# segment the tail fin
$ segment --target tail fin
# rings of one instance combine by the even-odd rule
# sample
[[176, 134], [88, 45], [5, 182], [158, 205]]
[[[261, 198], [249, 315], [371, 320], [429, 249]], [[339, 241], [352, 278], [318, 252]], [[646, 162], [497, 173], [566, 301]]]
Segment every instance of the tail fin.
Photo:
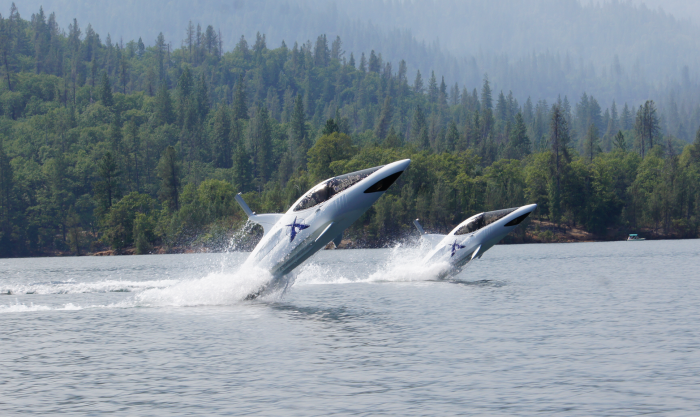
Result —
[[422, 240], [427, 242], [432, 247], [434, 247], [444, 239], [445, 235], [439, 234], [429, 234], [425, 232], [418, 219], [413, 222], [416, 228], [419, 232]]
[[419, 222], [419, 219], [417, 219], [413, 222], [416, 228], [419, 232], [420, 235], [424, 235], [425, 233], [424, 229], [423, 228]]
[[266, 235], [272, 228], [283, 216], [283, 214], [257, 214], [251, 210], [242, 197], [240, 192], [235, 197], [236, 200], [248, 217], [250, 221], [254, 222], [261, 225], [264, 230], [264, 235]]

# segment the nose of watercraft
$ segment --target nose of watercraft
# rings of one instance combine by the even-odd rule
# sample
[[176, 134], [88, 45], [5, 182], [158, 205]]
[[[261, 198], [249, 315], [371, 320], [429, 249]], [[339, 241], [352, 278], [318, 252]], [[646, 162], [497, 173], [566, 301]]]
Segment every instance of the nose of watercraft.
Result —
[[529, 204], [531, 205], [522, 206], [521, 209], [525, 209], [524, 211], [528, 212], [526, 213], [531, 213], [537, 208], [537, 204]]
[[392, 163], [387, 166], [387, 168], [391, 167], [392, 170], [391, 173], [401, 172], [408, 168], [410, 164], [411, 160], [409, 159], [405, 159], [403, 160], [397, 161]]

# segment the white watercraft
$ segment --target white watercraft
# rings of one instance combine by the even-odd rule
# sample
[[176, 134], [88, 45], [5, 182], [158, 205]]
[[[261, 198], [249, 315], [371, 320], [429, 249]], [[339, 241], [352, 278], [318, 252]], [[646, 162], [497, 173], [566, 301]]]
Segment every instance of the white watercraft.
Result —
[[636, 234], [629, 234], [627, 241], [644, 241], [645, 239], [646, 238], [641, 238]]
[[424, 264], [434, 264], [443, 263], [449, 267], [442, 275], [455, 275], [461, 271], [466, 264], [475, 259], [479, 258], [489, 249], [509, 233], [535, 210], [536, 204], [525, 206], [476, 214], [462, 222], [447, 235], [439, 234], [427, 234], [422, 227], [418, 219], [413, 222], [424, 241], [432, 247], [430, 251], [423, 259]]
[[389, 164], [330, 178], [318, 184], [300, 198], [283, 214], [257, 214], [251, 211], [239, 193], [236, 199], [248, 216], [250, 221], [260, 224], [264, 230], [263, 237], [246, 260], [244, 265], [269, 270], [272, 280], [247, 298], [253, 298], [265, 292], [287, 286], [290, 282], [286, 277], [291, 271], [332, 241], [338, 246], [341, 242], [344, 230], [359, 218], [396, 180], [410, 164], [410, 160], [406, 159]]

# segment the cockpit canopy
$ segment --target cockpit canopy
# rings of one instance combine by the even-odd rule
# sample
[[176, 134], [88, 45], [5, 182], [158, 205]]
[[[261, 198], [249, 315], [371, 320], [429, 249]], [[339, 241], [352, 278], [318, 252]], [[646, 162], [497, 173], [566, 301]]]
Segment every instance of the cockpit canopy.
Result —
[[383, 167], [384, 165], [342, 175], [329, 179], [311, 189], [294, 208], [294, 211], [301, 211], [313, 207], [326, 201], [338, 194], [351, 187]]
[[499, 220], [518, 209], [519, 207], [513, 208], [482, 213], [474, 217], [456, 231], [455, 231], [454, 235], [462, 235], [472, 233], [485, 227]]

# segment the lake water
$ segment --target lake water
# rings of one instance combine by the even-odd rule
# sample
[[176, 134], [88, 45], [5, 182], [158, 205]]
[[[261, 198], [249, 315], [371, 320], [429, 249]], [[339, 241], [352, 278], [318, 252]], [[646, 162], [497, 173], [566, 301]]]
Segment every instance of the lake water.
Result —
[[416, 264], [421, 255], [416, 249], [322, 251], [298, 271], [296, 283], [284, 294], [253, 301], [241, 301], [249, 286], [260, 278], [237, 269], [248, 254], [161, 255], [0, 260], [0, 323], [0, 414], [150, 415], [456, 415], [700, 415], [700, 240], [496, 246], [452, 281], [436, 281]]

